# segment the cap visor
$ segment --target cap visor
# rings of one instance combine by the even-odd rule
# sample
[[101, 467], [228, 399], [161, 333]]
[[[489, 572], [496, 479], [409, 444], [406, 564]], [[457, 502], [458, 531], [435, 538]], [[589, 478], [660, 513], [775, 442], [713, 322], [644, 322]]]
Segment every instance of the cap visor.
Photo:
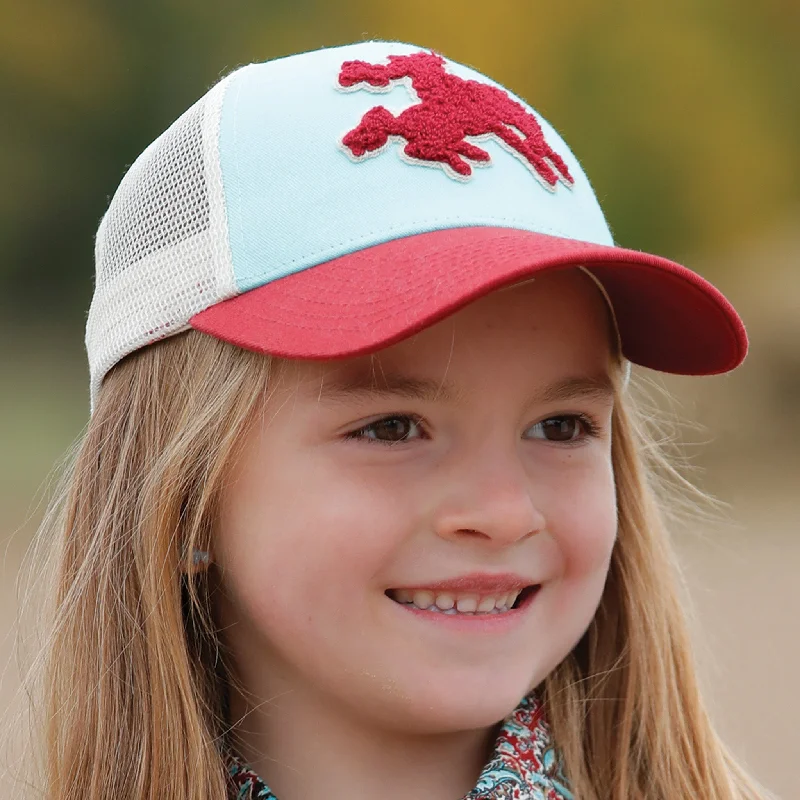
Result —
[[241, 347], [286, 358], [323, 360], [365, 354], [402, 340], [488, 292], [547, 270], [578, 266], [587, 267], [603, 285], [614, 308], [625, 358], [635, 363], [662, 372], [691, 375], [715, 374], [729, 371], [742, 362], [747, 352], [747, 338], [742, 321], [726, 298], [706, 280], [679, 264], [645, 253], [508, 228], [472, 227], [436, 231], [398, 239], [364, 249], [279, 279], [208, 308], [190, 319], [191, 327]]

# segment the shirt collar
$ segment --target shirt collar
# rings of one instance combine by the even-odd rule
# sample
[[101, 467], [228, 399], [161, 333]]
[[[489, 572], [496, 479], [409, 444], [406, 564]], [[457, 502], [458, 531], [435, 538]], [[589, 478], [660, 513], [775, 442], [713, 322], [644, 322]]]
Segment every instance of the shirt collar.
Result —
[[[574, 800], [563, 772], [561, 758], [552, 740], [550, 730], [539, 701], [532, 695], [525, 698], [515, 710], [504, 722], [497, 737], [492, 755], [483, 770], [475, 787], [463, 800]], [[262, 780], [234, 755], [227, 756], [231, 800], [279, 800]]]

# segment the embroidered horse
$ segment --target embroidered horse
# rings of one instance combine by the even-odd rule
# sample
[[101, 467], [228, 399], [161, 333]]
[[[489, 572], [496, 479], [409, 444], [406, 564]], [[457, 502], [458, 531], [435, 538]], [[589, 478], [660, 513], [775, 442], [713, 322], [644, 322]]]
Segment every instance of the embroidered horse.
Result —
[[485, 138], [493, 136], [507, 149], [522, 160], [549, 189], [554, 190], [559, 180], [569, 186], [574, 182], [564, 161], [546, 142], [536, 117], [499, 88], [473, 80], [466, 80], [446, 72], [444, 59], [434, 53], [421, 52], [405, 56], [389, 55], [387, 65], [350, 61], [343, 63], [338, 84], [344, 89], [359, 89], [361, 84], [378, 91], [390, 89], [393, 82], [408, 80], [420, 101], [395, 117], [383, 106], [374, 107], [364, 115], [359, 125], [343, 137], [342, 146], [356, 159], [379, 154], [392, 136], [407, 140], [402, 153], [411, 161], [441, 166], [453, 177], [465, 180], [472, 175], [471, 161], [481, 166], [491, 162], [487, 151], [467, 141], [466, 137]]

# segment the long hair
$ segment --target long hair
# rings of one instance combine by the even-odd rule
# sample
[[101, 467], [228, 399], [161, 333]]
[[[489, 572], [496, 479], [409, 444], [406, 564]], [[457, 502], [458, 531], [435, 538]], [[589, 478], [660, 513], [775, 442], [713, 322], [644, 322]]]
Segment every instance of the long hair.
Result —
[[[130, 355], [108, 373], [93, 414], [41, 536], [58, 540], [54, 611], [44, 670], [44, 791], [54, 800], [225, 800], [227, 785], [221, 747], [226, 738], [226, 658], [211, 615], [215, 573], [191, 570], [193, 549], [207, 550], [226, 480], [246, 434], [264, 400], [277, 362], [190, 330]], [[766, 797], [734, 762], [715, 734], [699, 694], [675, 576], [677, 571], [654, 487], [656, 451], [625, 392], [614, 411], [612, 449], [619, 508], [619, 529], [603, 599], [586, 635], [540, 689], [577, 800], [754, 800]]]

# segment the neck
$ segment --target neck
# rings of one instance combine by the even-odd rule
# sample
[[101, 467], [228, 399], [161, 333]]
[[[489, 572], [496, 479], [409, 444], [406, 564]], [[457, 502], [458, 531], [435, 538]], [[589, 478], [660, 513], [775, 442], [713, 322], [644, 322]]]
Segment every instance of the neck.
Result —
[[405, 800], [409, 797], [463, 797], [473, 789], [491, 749], [495, 733], [494, 729], [434, 735], [416, 735], [380, 728], [340, 708], [332, 708], [318, 698], [290, 691], [265, 704], [252, 709], [237, 695], [231, 698], [231, 715], [236, 730], [238, 752], [280, 800], [328, 800], [341, 797], [350, 800], [373, 800], [376, 796], [386, 800]]

